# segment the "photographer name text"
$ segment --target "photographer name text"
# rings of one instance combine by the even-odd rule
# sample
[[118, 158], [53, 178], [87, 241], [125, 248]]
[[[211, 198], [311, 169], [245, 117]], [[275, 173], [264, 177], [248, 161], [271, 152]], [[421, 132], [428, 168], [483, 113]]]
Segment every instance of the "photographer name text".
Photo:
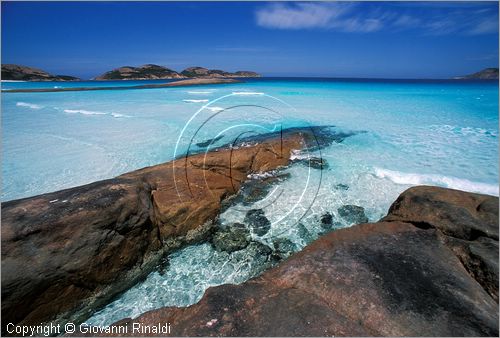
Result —
[[155, 325], [146, 325], [141, 323], [133, 322], [130, 326], [126, 325], [112, 326], [97, 326], [84, 323], [77, 325], [73, 323], [68, 323], [64, 325], [58, 324], [22, 325], [14, 325], [12, 322], [7, 324], [6, 329], [9, 334], [13, 334], [21, 336], [51, 336], [76, 333], [79, 334], [112, 334], [125, 335], [130, 334], [134, 335], [143, 334], [156, 334], [169, 335], [171, 331], [171, 327], [170, 323], [159, 323]]

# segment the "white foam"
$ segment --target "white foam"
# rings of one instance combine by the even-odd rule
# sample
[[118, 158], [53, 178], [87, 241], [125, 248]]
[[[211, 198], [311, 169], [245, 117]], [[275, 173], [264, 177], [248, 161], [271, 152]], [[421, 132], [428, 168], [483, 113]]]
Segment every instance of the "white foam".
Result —
[[300, 150], [298, 150], [292, 149], [290, 157], [290, 161], [297, 160], [309, 159], [309, 155], [308, 153], [304, 153]]
[[264, 93], [260, 92], [232, 92], [233, 95], [264, 95]]
[[191, 94], [211, 94], [214, 92], [210, 91], [189, 91], [186, 93]]
[[127, 118], [131, 117], [131, 116], [123, 114], [117, 113], [111, 113], [112, 117], [117, 118]]
[[224, 110], [224, 108], [220, 107], [207, 107], [205, 108], [213, 112], [216, 112]]
[[105, 115], [108, 113], [92, 111], [82, 110], [77, 110], [65, 109], [64, 112], [74, 114], [92, 115]]
[[407, 173], [379, 168], [375, 168], [375, 175], [380, 178], [386, 178], [397, 184], [412, 185], [430, 185], [443, 186], [449, 188], [498, 196], [499, 194], [499, 189], [498, 185], [484, 183], [478, 182], [474, 182], [469, 180], [446, 176], [433, 174], [427, 174]]
[[269, 172], [256, 173], [248, 174], [247, 177], [249, 179], [262, 179], [271, 177], [275, 176], [275, 172], [271, 171], [267, 171]]
[[17, 101], [16, 106], [25, 107], [33, 109], [40, 109], [43, 107], [35, 104], [34, 104], [23, 102], [18, 102]]
[[210, 100], [206, 99], [184, 99], [183, 102], [190, 103], [198, 103], [207, 102]]

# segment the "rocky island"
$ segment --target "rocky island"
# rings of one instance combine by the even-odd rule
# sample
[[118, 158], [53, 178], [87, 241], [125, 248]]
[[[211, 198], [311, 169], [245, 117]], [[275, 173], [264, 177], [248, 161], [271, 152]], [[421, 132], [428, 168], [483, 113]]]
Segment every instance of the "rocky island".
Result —
[[[170, 79], [188, 79], [192, 78], [209, 79], [223, 79], [253, 77], [261, 77], [258, 73], [247, 71], [237, 71], [233, 73], [220, 70], [212, 70], [201, 67], [190, 67], [184, 70], [179, 73], [169, 68], [153, 64], [148, 64], [137, 67], [127, 66], [120, 67], [104, 73], [94, 78], [93, 80], [103, 81], [108, 80], [147, 80]], [[77, 81], [82, 79], [73, 76], [61, 75], [53, 75], [39, 69], [21, 65], [9, 64], [4, 64], [1, 73], [2, 80], [29, 81]]]
[[165, 67], [152, 64], [149, 64], [138, 67], [131, 67], [129, 66], [121, 67], [105, 73], [95, 78], [95, 80], [140, 80], [163, 79], [201, 78], [223, 78], [246, 77], [259, 77], [260, 75], [254, 72], [246, 71], [239, 71], [232, 73], [220, 70], [211, 70], [201, 67], [190, 67], [179, 73], [175, 71]]
[[30, 67], [12, 64], [3, 64], [1, 68], [1, 80], [22, 81], [77, 81], [81, 79], [72, 76], [62, 75], [53, 75], [39, 69]]
[[499, 69], [497, 68], [487, 68], [472, 74], [456, 77], [453, 79], [460, 79], [465, 80], [469, 79], [486, 80], [492, 80], [499, 79]]
[[138, 67], [125, 66], [114, 69], [96, 77], [95, 80], [135, 80], [168, 79], [174, 79], [185, 78], [175, 71], [165, 67], [152, 64], [147, 64], [142, 66]]
[[243, 77], [259, 77], [261, 76], [257, 73], [249, 71], [237, 71], [233, 73], [228, 72], [220, 70], [210, 70], [206, 68], [200, 67], [189, 67], [181, 72], [181, 75], [188, 77], [197, 77], [220, 78]]

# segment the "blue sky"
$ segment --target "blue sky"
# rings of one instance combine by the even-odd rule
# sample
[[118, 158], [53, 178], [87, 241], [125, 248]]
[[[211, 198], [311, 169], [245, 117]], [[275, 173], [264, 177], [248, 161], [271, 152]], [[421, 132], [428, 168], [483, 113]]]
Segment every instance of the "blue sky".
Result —
[[253, 70], [268, 76], [379, 77], [384, 78], [443, 78], [470, 73], [491, 66], [498, 67], [498, 2], [293, 2], [217, 2], [213, 3], [201, 2], [16, 2], [2, 1], [2, 63], [15, 63], [41, 68], [52, 73], [90, 78], [113, 68], [125, 65], [136, 66], [147, 63], [159, 64], [178, 71], [193, 65], [228, 70]]

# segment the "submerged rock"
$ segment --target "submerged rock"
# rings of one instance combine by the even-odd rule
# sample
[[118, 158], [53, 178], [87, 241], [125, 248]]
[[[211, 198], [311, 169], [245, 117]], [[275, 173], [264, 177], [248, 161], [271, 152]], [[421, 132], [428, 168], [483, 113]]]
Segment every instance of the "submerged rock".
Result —
[[267, 219], [262, 209], [250, 209], [247, 213], [244, 219], [244, 222], [249, 225], [253, 233], [259, 236], [263, 236], [269, 232], [271, 225], [270, 221]]
[[316, 239], [302, 223], [298, 223], [297, 226], [297, 232], [299, 237], [307, 244], [308, 244], [314, 240], [315, 239]]
[[309, 166], [314, 169], [318, 169], [320, 170], [327, 169], [329, 165], [326, 159], [315, 157], [311, 157], [309, 160]]
[[197, 143], [196, 144], [197, 147], [204, 148], [216, 142], [224, 137], [224, 135], [220, 135], [212, 139], [209, 139], [205, 141]]
[[336, 185], [335, 184], [334, 189], [338, 190], [342, 190], [346, 191], [349, 190], [349, 186], [347, 184], [343, 184], [341, 183]]
[[364, 208], [359, 206], [353, 205], [345, 205], [339, 208], [338, 207], [338, 212], [341, 217], [347, 222], [351, 224], [355, 224], [366, 223], [368, 222], [368, 218], [366, 217]]
[[245, 249], [243, 250], [236, 251], [232, 253], [231, 261], [236, 262], [245, 262], [245, 273], [249, 279], [260, 274], [264, 271], [268, 269], [273, 266], [273, 261], [271, 257], [273, 251], [270, 247], [260, 242], [256, 241], [251, 241]]
[[212, 243], [215, 249], [219, 251], [225, 251], [229, 253], [242, 249], [248, 246], [250, 239], [250, 231], [242, 224], [238, 223], [234, 223], [226, 227], [215, 232], [212, 238]]
[[310, 157], [310, 158], [294, 160], [293, 163], [297, 163], [302, 164], [311, 168], [320, 170], [327, 169], [329, 166], [328, 162], [324, 159], [319, 157]]
[[292, 174], [288, 173], [277, 173], [279, 174], [270, 173], [271, 176], [266, 177], [262, 178], [255, 178], [248, 180], [242, 184], [239, 192], [233, 198], [229, 199], [224, 207], [226, 209], [229, 207], [240, 203], [246, 206], [252, 205], [254, 203], [259, 201], [266, 197], [274, 186], [279, 183], [290, 178]]
[[279, 238], [273, 242], [274, 251], [273, 252], [273, 256], [277, 258], [279, 260], [283, 260], [287, 258], [295, 252], [297, 251], [297, 246], [290, 240], [286, 238]]
[[331, 213], [327, 212], [321, 216], [320, 221], [321, 227], [326, 230], [331, 229], [333, 225], [333, 217]]
[[[223, 285], [208, 289], [201, 300], [188, 308], [168, 307], [148, 312], [135, 319], [125, 319], [115, 324], [127, 326], [130, 333], [135, 322], [150, 325], [173, 322], [171, 336], [498, 336], [499, 332], [498, 277], [490, 273], [486, 265], [498, 265], [498, 198], [440, 188], [416, 187], [405, 191], [392, 206], [385, 220], [372, 224], [362, 224], [336, 231], [322, 237], [297, 254], [293, 255], [276, 267], [240, 285]], [[192, 323], [205, 323], [216, 318], [218, 324], [209, 327]]]

